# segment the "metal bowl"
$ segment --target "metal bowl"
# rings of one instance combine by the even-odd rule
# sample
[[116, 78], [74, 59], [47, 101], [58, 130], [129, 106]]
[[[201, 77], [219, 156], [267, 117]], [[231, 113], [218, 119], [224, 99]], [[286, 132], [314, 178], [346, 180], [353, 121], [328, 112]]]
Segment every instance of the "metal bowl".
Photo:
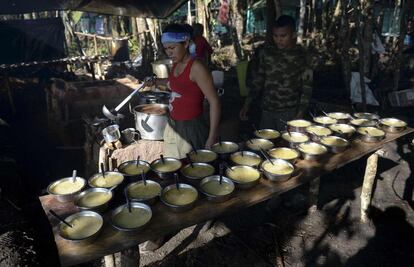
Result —
[[358, 119], [354, 119], [350, 120], [350, 124], [354, 126], [355, 127], [373, 127], [377, 125], [377, 122], [373, 120], [362, 118], [356, 118]]
[[254, 131], [254, 135], [258, 138], [265, 139], [269, 140], [273, 142], [278, 138], [280, 137], [280, 132], [276, 130], [272, 129], [261, 129]]
[[306, 132], [306, 128], [312, 125], [312, 123], [306, 120], [300, 119], [296, 119], [298, 120], [291, 120], [287, 122], [287, 124], [289, 131], [294, 132], [299, 132], [304, 133]]
[[298, 145], [298, 149], [301, 153], [304, 160], [311, 160], [315, 161], [318, 160], [326, 154], [328, 150], [325, 146], [314, 142], [306, 142], [308, 143], [303, 143]]
[[[181, 169], [181, 173], [185, 178], [191, 182], [199, 181], [200, 180], [205, 177], [213, 175], [215, 171], [215, 169], [212, 165], [205, 163], [194, 163], [196, 162], [192, 163], [193, 167], [189, 164], [185, 166]], [[193, 172], [195, 173], [190, 173]]]
[[86, 185], [86, 181], [84, 178], [80, 177], [77, 176], [76, 181], [76, 183], [82, 183], [78, 186], [76, 186], [75, 190], [72, 192], [64, 192], [60, 193], [56, 190], [60, 188], [61, 186], [65, 187], [65, 186], [73, 181], [73, 177], [66, 177], [56, 181], [52, 182], [47, 188], [47, 192], [51, 195], [52, 195], [60, 202], [68, 202], [73, 201], [78, 193], [81, 192]]
[[[150, 205], [155, 203], [160, 195], [161, 193], [162, 188], [161, 188], [160, 184], [152, 180], [146, 180], [146, 185], [143, 184], [145, 183], [141, 180], [136, 182], [130, 183], [127, 187], [127, 191], [128, 197], [131, 201], [136, 202], [142, 202]], [[139, 188], [143, 186], [142, 190], [146, 191], [144, 192], [146, 193], [140, 195], [140, 194], [132, 192], [135, 189]]]
[[277, 166], [283, 167], [289, 169], [290, 169], [290, 171], [285, 173], [279, 173], [271, 172], [267, 170], [267, 164], [272, 165], [268, 160], [263, 161], [260, 167], [264, 174], [266, 178], [267, 178], [272, 181], [277, 182], [282, 182], [288, 180], [292, 175], [295, 169], [293, 165], [287, 161], [286, 160], [278, 159], [271, 159], [272, 162]]
[[319, 142], [322, 137], [324, 137], [328, 136], [332, 134], [332, 131], [328, 128], [321, 126], [317, 125], [313, 125], [306, 128], [306, 132], [310, 135], [312, 141], [317, 142]]
[[[162, 159], [157, 159], [153, 161], [150, 165], [152, 170], [162, 179], [171, 179], [173, 178], [173, 174], [179, 170], [182, 166], [182, 165], [181, 161], [175, 158], [169, 157], [164, 157], [164, 163], [162, 163]], [[160, 170], [156, 168], [157, 164], [170, 164], [170, 163], [175, 165], [176, 166], [172, 169], [167, 171]]]
[[[75, 199], [74, 204], [81, 210], [93, 210], [98, 212], [102, 212], [106, 210], [108, 206], [108, 204], [113, 197], [113, 195], [112, 190], [105, 188], [90, 188], [80, 193]], [[88, 205], [88, 204], [83, 202], [92, 201], [98, 201], [93, 199], [93, 195], [97, 197], [99, 196], [97, 195], [106, 195], [104, 194], [108, 195], [108, 198], [104, 201], [100, 201], [101, 203], [93, 205], [92, 204]]]
[[[134, 231], [138, 230], [142, 228], [148, 224], [152, 217], [152, 212], [151, 208], [147, 205], [143, 203], [135, 202], [131, 202], [131, 213], [129, 213], [127, 204], [124, 204], [116, 208], [111, 212], [110, 217], [110, 221], [112, 226], [117, 229], [121, 231]], [[127, 222], [123, 221], [121, 224], [120, 220], [126, 220]], [[142, 221], [136, 222], [137, 218]]]
[[97, 173], [90, 177], [88, 181], [89, 186], [92, 187], [110, 188], [114, 188], [116, 187], [124, 181], [124, 177], [122, 173], [113, 171], [109, 171], [111, 172], [106, 172], [104, 173], [105, 177], [102, 176], [102, 173]]
[[351, 117], [349, 113], [339, 112], [333, 112], [326, 114], [329, 117], [337, 120], [337, 123], [340, 124], [347, 123]]
[[[289, 162], [293, 163], [299, 158], [300, 154], [298, 151], [292, 148], [282, 147], [277, 147], [279, 148], [274, 148], [268, 151], [268, 155], [272, 158], [276, 159], [280, 159], [285, 160]], [[287, 152], [288, 154], [293, 156], [287, 156]]]
[[373, 127], [359, 127], [358, 129], [358, 133], [359, 133], [363, 142], [371, 143], [378, 142], [385, 138], [385, 133], [383, 130]]
[[245, 189], [248, 188], [255, 186], [259, 182], [261, 175], [260, 171], [255, 168], [248, 166], [234, 166], [229, 169], [226, 170], [226, 177], [227, 177], [233, 181], [237, 188]]
[[260, 149], [267, 150], [268, 150], [274, 147], [274, 143], [266, 139], [258, 138], [253, 138], [255, 139], [250, 139], [245, 143], [247, 148], [250, 150], [255, 151], [260, 151]]
[[230, 155], [231, 154], [237, 151], [239, 148], [238, 144], [233, 142], [227, 141], [222, 141], [221, 143], [217, 143], [215, 144], [211, 147], [212, 151], [213, 151], [218, 154], [221, 159], [227, 159]]
[[[102, 230], [104, 222], [102, 216], [96, 212], [92, 211], [82, 211], [71, 215], [65, 218], [65, 221], [72, 225], [72, 228], [68, 226], [61, 221], [58, 226], [59, 234], [65, 240], [82, 244], [87, 244], [93, 242]], [[88, 226], [92, 229], [87, 233], [81, 234], [80, 232], [85, 230]], [[73, 231], [74, 233], [69, 233]], [[75, 233], [78, 235], [73, 235]]]
[[217, 153], [214, 152], [210, 150], [203, 149], [199, 149], [195, 151], [192, 151], [189, 153], [190, 159], [194, 162], [208, 163], [213, 164], [213, 162], [217, 160], [218, 156]]
[[328, 127], [334, 132], [334, 135], [348, 139], [352, 137], [355, 133], [356, 131], [355, 127], [352, 126], [347, 124], [339, 123], [341, 124], [334, 124]]
[[397, 133], [402, 131], [406, 128], [407, 124], [407, 123], [403, 121], [396, 118], [384, 118], [379, 121], [379, 125], [382, 130], [389, 133]]
[[260, 156], [257, 154], [253, 152], [249, 151], [239, 151], [230, 155], [230, 160], [232, 164], [237, 165], [242, 165], [254, 167], [258, 167], [260, 164], [262, 160]]
[[326, 127], [330, 125], [338, 123], [338, 121], [337, 120], [327, 116], [320, 116], [313, 118], [313, 121], [321, 125]]
[[[228, 178], [223, 176], [222, 178], [222, 182], [220, 185], [220, 176], [218, 175], [214, 175], [212, 176], [206, 177], [200, 181], [200, 191], [206, 196], [209, 201], [218, 202], [223, 202], [229, 199], [234, 191], [235, 187], [234, 183]], [[223, 194], [219, 194], [215, 191], [215, 188], [223, 189], [224, 193]]]
[[321, 139], [321, 143], [327, 147], [328, 147], [331, 152], [337, 154], [335, 153], [340, 153], [347, 149], [347, 148], [349, 145], [349, 141], [346, 140], [346, 139], [336, 136], [329, 136]]
[[355, 118], [358, 118], [372, 120], [377, 120], [381, 117], [378, 115], [373, 113], [359, 112], [360, 113], [355, 113], [353, 114]]
[[286, 132], [282, 134], [282, 139], [283, 139], [290, 144], [288, 145], [292, 148], [296, 148], [297, 145], [301, 143], [307, 142], [309, 141], [309, 137], [306, 134], [298, 132], [290, 132], [290, 134], [287, 132]]
[[146, 173], [152, 168], [150, 168], [150, 164], [146, 161], [142, 160], [136, 161], [138, 160], [132, 160], [124, 162], [118, 166], [118, 171], [127, 177], [132, 177], [141, 175], [143, 169], [145, 174]]
[[179, 186], [179, 190], [186, 190], [193, 195], [194, 195], [193, 200], [187, 203], [180, 205], [182, 204], [176, 203], [170, 203], [170, 202], [167, 195], [170, 190], [177, 190], [176, 188], [176, 184], [172, 184], [166, 187], [162, 190], [161, 197], [161, 201], [168, 207], [173, 211], [178, 212], [188, 211], [189, 210], [193, 208], [198, 198], [198, 192], [196, 188], [188, 184], [180, 183], [177, 185]]

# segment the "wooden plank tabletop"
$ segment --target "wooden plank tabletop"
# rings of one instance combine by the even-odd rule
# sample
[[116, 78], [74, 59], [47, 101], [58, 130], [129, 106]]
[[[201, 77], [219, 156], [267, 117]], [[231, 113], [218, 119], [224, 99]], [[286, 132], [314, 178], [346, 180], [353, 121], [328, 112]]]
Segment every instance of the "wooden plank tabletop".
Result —
[[[48, 217], [53, 229], [60, 259], [62, 266], [69, 266], [89, 261], [136, 246], [144, 241], [157, 238], [192, 225], [200, 223], [234, 211], [254, 205], [268, 199], [274, 195], [280, 194], [308, 182], [321, 175], [343, 166], [381, 148], [384, 144], [408, 134], [414, 132], [413, 128], [408, 128], [399, 134], [387, 134], [386, 139], [376, 143], [364, 143], [357, 139], [353, 141], [351, 147], [342, 153], [328, 156], [324, 162], [317, 162], [301, 161], [297, 162], [298, 174], [286, 182], [280, 183], [274, 183], [262, 178], [259, 184], [253, 188], [242, 190], [237, 190], [230, 200], [222, 203], [212, 203], [201, 197], [192, 210], [181, 213], [175, 213], [171, 211], [159, 201], [152, 207], [153, 217], [148, 225], [137, 233], [122, 232], [115, 229], [106, 221], [102, 232], [93, 244], [82, 245], [67, 241], [61, 238], [57, 231], [58, 221], [47, 213]], [[59, 203], [50, 195], [39, 197], [45, 211], [52, 209], [61, 215], [66, 216], [77, 211], [72, 203]]]

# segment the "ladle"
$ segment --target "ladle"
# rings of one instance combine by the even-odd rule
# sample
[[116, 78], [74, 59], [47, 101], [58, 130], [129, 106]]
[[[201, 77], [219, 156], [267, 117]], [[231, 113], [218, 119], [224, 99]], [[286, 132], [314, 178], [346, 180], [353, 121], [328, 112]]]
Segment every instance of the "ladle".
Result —
[[176, 173], [174, 173], [174, 177], [176, 186], [176, 189], [179, 190], [179, 181], [178, 174]]
[[291, 138], [292, 136], [288, 126], [286, 126], [286, 130], [288, 133]]
[[72, 182], [75, 183], [76, 182], [77, 172], [76, 170], [73, 170], [72, 177]]
[[188, 152], [186, 155], [186, 156], [188, 160], [190, 163], [191, 168], [194, 168], [194, 166], [189, 154]]
[[104, 163], [100, 163], [102, 177], [105, 178], [105, 174]]
[[162, 164], [165, 164], [165, 160], [163, 155], [161, 154], [160, 156]]
[[195, 147], [193, 142], [191, 141], [190, 140], [190, 144], [192, 148], [192, 149], [197, 156], [197, 152], [198, 153], [196, 148]]
[[219, 166], [219, 178], [220, 176], [219, 180], [219, 184], [221, 185], [222, 184], [223, 176], [223, 164], [222, 162]]
[[115, 114], [112, 113], [105, 105], [102, 107], [102, 111], [105, 116], [109, 119], [114, 121], [118, 119], [123, 117], [123, 115], [119, 114], [118, 113], [121, 108], [127, 103], [131, 100], [132, 97], [148, 84], [148, 82], [152, 81], [155, 77], [156, 76], [150, 76], [152, 77], [147, 77], [144, 79], [144, 83], [137, 89], [136, 89], [130, 94], [117, 106], [116, 106], [114, 110]]
[[131, 204], [130, 200], [128, 196], [127, 188], [125, 188], [124, 191], [124, 193], [128, 209], [129, 213], [133, 212], [132, 211], [131, 208]]
[[218, 136], [219, 145], [222, 146], [222, 143], [221, 136]]
[[145, 187], [147, 185], [146, 176], [144, 170], [142, 168], [141, 173], [141, 177]]
[[61, 217], [52, 210], [49, 210], [49, 213], [53, 215], [55, 217], [60, 221], [70, 227], [73, 228], [73, 226], [69, 223], [67, 222]]
[[265, 158], [273, 165], [274, 165], [274, 163], [268, 156], [265, 151], [261, 148], [260, 147], [260, 151]]
[[138, 167], [139, 166], [140, 156], [141, 155], [138, 155], [136, 161], [136, 166]]

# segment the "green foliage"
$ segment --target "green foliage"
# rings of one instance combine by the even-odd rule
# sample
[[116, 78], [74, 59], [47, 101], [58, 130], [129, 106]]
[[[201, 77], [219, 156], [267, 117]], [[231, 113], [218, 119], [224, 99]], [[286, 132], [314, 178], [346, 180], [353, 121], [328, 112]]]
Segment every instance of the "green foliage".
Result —
[[83, 12], [79, 11], [72, 11], [69, 13], [71, 17], [74, 24], [77, 24], [80, 20], [83, 14]]
[[131, 59], [136, 57], [140, 52], [141, 48], [139, 43], [137, 39], [135, 38], [133, 38], [128, 40], [128, 44], [129, 48], [130, 56]]

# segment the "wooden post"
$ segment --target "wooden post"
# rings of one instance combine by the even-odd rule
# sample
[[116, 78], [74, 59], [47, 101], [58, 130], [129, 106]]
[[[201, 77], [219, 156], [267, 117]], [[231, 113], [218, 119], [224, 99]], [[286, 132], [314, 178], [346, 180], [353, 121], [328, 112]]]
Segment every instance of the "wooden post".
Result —
[[380, 155], [383, 156], [385, 151], [379, 150], [367, 158], [367, 162], [363, 183], [361, 194], [361, 217], [360, 219], [362, 223], [366, 223], [368, 220], [368, 210], [371, 202], [372, 190], [376, 175], [377, 171], [378, 156]]
[[111, 255], [107, 255], [104, 257], [104, 261], [105, 267], [116, 267], [115, 264], [115, 258], [114, 256], [116, 255], [112, 254], [109, 254]]
[[139, 246], [132, 248], [121, 251], [121, 267], [136, 267], [140, 265], [139, 263], [140, 261], [140, 255]]
[[317, 210], [318, 206], [318, 200], [320, 184], [320, 177], [318, 177], [310, 181], [309, 190], [309, 212], [313, 212]]

